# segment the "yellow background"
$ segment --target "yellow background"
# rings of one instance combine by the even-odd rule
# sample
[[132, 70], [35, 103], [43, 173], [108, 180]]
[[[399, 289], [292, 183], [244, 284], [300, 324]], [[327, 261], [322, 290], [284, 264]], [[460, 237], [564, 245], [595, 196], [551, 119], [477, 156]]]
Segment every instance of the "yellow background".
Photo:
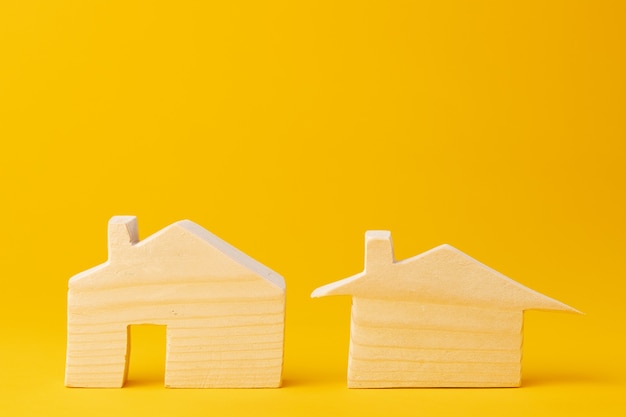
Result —
[[[626, 145], [626, 3], [619, 1], [260, 1], [51, 1], [3, 0], [0, 6], [0, 182], [2, 188], [0, 256], [0, 414], [8, 416], [35, 415], [91, 416], [280, 415], [621, 415], [626, 407], [625, 361]], [[106, 221], [114, 214], [136, 214], [143, 238], [176, 220], [190, 218], [283, 275], [288, 285], [284, 388], [276, 390], [168, 390], [163, 388], [164, 331], [160, 328], [135, 328], [130, 378], [125, 389], [93, 390], [63, 388], [66, 290], [69, 277], [106, 259]], [[312, 300], [308, 296], [315, 287], [362, 271], [364, 231], [368, 229], [391, 229], [399, 260], [448, 242], [515, 280], [585, 312], [586, 316], [537, 312], [526, 313], [523, 382], [521, 389], [447, 389], [349, 390], [345, 388], [350, 300], [342, 297]]]

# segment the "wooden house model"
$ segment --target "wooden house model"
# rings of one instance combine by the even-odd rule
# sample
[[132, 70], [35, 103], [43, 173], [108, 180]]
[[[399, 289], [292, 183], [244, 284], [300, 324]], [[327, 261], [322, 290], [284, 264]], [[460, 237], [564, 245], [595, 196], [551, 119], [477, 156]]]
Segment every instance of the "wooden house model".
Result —
[[321, 287], [313, 292], [312, 297], [335, 295], [352, 295], [351, 328], [348, 373], [348, 386], [354, 388], [413, 387], [513, 387], [520, 386], [523, 331], [523, 312], [528, 309], [577, 311], [570, 307], [521, 285], [448, 245], [443, 245], [406, 260], [395, 262], [390, 233], [386, 231], [368, 231], [366, 235], [365, 271], [359, 274]]
[[166, 387], [278, 387], [281, 383], [283, 351], [285, 304], [285, 284], [282, 277], [191, 221], [186, 220], [174, 223], [142, 241], [138, 239], [136, 218], [129, 216], [116, 216], [111, 219], [108, 226], [109, 258], [107, 262], [72, 277], [69, 282], [67, 344], [65, 384], [71, 387], [122, 387], [126, 379], [129, 350], [128, 329], [132, 324], [155, 324], [167, 326], [165, 381]]

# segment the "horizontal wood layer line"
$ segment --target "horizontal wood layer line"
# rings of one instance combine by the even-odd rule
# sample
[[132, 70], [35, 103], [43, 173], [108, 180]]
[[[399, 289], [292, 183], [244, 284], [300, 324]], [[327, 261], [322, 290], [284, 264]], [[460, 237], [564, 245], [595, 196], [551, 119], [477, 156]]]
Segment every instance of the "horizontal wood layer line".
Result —
[[397, 323], [398, 322], [384, 322], [376, 323], [360, 319], [361, 318], [353, 316], [352, 320], [354, 324], [358, 325], [362, 328], [398, 330], [402, 330], [404, 329], [418, 331], [444, 332], [455, 333], [465, 333], [493, 335], [520, 335], [520, 329], [512, 330], [478, 330], [456, 327], [425, 327], [417, 325]]
[[[225, 334], [224, 331], [232, 328], [231, 326], [222, 328], [218, 327], [208, 328], [204, 326], [194, 327], [181, 327], [177, 325], [155, 325], [160, 326], [166, 326], [168, 334], [174, 334], [178, 338], [204, 338], [208, 337], [215, 338], [224, 338], [250, 336], [260, 336], [283, 335], [283, 322], [272, 323], [265, 326], [273, 330], [266, 332], [258, 332], [259, 327], [264, 327], [260, 325], [249, 326], [253, 333], [243, 332], [246, 326], [238, 327], [232, 327], [237, 332], [233, 334]], [[121, 326], [108, 323], [102, 323], [100, 324], [91, 326], [87, 324], [73, 324], [68, 332], [69, 337], [105, 336], [112, 335], [126, 334], [129, 326], [152, 326], [156, 324], [141, 323]], [[113, 330], [109, 330], [112, 326]], [[100, 330], [103, 328], [107, 330]]]
[[232, 309], [241, 308], [258, 308], [262, 305], [275, 308], [276, 305], [284, 305], [282, 297], [256, 297], [252, 298], [230, 297], [209, 297], [203, 294], [194, 294], [188, 297], [166, 298], [156, 295], [145, 295], [140, 298], [135, 294], [131, 294], [128, 300], [121, 301], [117, 298], [110, 300], [99, 298], [97, 304], [88, 299], [81, 302], [80, 297], [73, 296], [79, 300], [73, 300], [70, 310], [78, 310], [82, 312], [95, 313], [102, 310], [103, 311], [132, 308], [152, 307], [157, 308], [162, 306], [177, 307], [191, 307], [194, 309], [203, 306], [207, 308], [223, 309], [230, 304]]
[[[176, 325], [162, 322], [167, 321], [172, 323], [190, 321], [209, 321], [213, 318], [213, 321], [228, 319], [239, 319], [241, 323], [233, 324], [227, 324], [220, 326], [213, 326], [202, 323], [195, 326], [188, 326], [185, 328], [220, 327], [245, 327], [258, 325], [263, 326], [274, 324], [283, 324], [284, 312], [279, 313], [274, 313], [263, 316], [259, 316], [255, 314], [205, 317], [207, 316], [181, 317], [156, 317], [158, 316], [131, 318], [116, 320], [94, 320], [89, 318], [80, 321], [74, 316], [70, 321], [70, 327], [75, 329], [75, 326], [86, 326], [90, 327], [94, 324], [105, 325], [114, 325], [125, 326], [131, 324], [151, 324]], [[275, 320], [267, 322], [268, 317]], [[244, 320], [251, 320], [249, 324]]]
[[90, 286], [78, 287], [74, 291], [88, 293], [98, 293], [104, 290], [122, 290], [155, 286], [173, 285], [184, 287], [212, 284], [237, 283], [255, 283], [260, 282], [259, 278], [254, 276], [240, 277], [231, 277], [221, 278], [209, 275], [204, 276], [199, 276], [195, 279], [174, 279], [166, 277], [162, 277], [157, 279], [145, 278], [140, 282], [135, 281], [128, 279], [127, 283], [112, 283], [108, 282], [98, 283], [90, 283]]

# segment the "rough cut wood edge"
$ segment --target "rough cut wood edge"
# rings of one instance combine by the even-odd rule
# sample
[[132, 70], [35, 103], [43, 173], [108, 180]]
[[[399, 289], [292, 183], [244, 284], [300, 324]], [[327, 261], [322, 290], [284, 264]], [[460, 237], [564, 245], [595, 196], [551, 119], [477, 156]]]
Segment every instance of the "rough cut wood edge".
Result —
[[331, 295], [349, 295], [353, 297], [348, 375], [348, 388], [432, 387], [516, 387], [521, 385], [521, 367], [523, 332], [523, 312], [530, 309], [553, 310], [579, 313], [577, 310], [528, 288], [516, 282], [448, 245], [443, 245], [411, 258], [398, 262], [394, 260], [391, 234], [387, 231], [368, 231], [366, 235], [365, 270], [360, 274], [317, 288], [312, 294], [313, 298]]
[[131, 216], [115, 216], [109, 223], [109, 261], [70, 278], [68, 297], [68, 334], [65, 385], [72, 387], [122, 387], [127, 378], [129, 351], [128, 328], [134, 324], [158, 324], [167, 326], [165, 386], [176, 388], [271, 388], [281, 386], [284, 341], [285, 283], [281, 276], [190, 221], [177, 222], [142, 241], [138, 239], [136, 219]]

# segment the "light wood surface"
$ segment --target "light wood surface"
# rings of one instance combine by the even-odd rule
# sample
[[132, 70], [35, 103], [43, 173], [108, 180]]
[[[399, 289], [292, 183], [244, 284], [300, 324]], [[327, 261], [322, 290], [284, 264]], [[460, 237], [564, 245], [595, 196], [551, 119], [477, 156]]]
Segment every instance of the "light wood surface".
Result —
[[126, 379], [129, 353], [129, 326], [135, 324], [158, 324], [167, 326], [165, 386], [178, 388], [245, 387], [280, 387], [282, 371], [285, 305], [285, 285], [282, 277], [194, 223], [186, 220], [175, 223], [142, 241], [138, 239], [136, 218], [129, 216], [115, 216], [109, 223], [109, 261], [70, 278], [68, 297], [68, 334], [65, 385], [73, 387], [122, 387]]
[[448, 245], [443, 245], [404, 261], [395, 262], [390, 232], [385, 231], [371, 231], [366, 233], [366, 252], [364, 272], [316, 289], [311, 296], [349, 295], [353, 296], [348, 374], [348, 387], [355, 388], [423, 387], [512, 387], [521, 385], [521, 369], [523, 330], [523, 312], [528, 309], [578, 311], [568, 306], [521, 285]]

